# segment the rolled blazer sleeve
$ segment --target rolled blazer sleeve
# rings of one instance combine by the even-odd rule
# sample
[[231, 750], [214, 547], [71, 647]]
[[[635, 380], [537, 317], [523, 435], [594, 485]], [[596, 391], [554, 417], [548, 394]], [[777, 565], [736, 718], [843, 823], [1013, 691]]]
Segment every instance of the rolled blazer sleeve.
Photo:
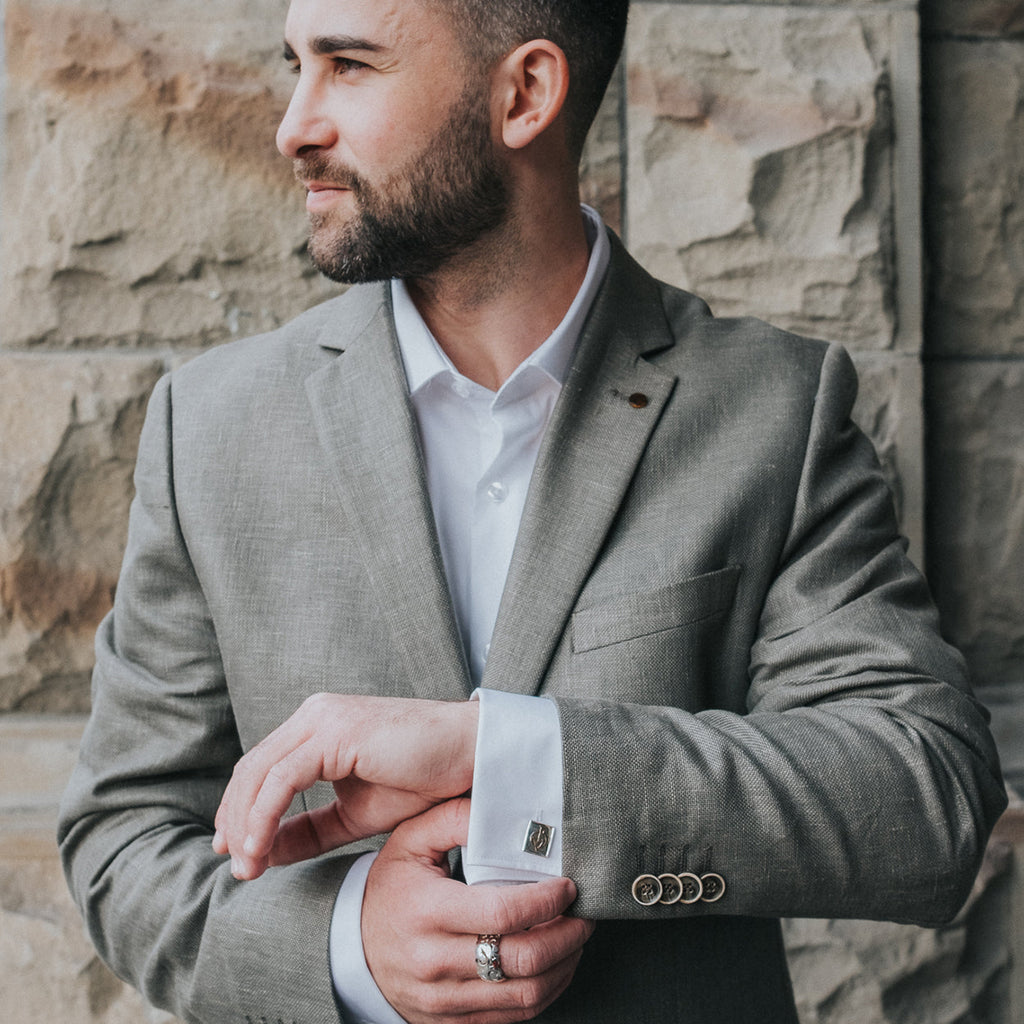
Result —
[[[624, 702], [572, 696], [552, 688], [561, 718], [565, 755], [564, 868], [580, 887], [576, 911], [585, 917], [658, 919], [713, 914], [876, 918], [932, 925], [954, 916], [969, 892], [989, 831], [1006, 803], [985, 712], [971, 696], [961, 657], [943, 641], [925, 583], [904, 553], [888, 491], [870, 444], [849, 420], [857, 382], [848, 356], [838, 346], [822, 350], [819, 383], [807, 407], [802, 466], [788, 495], [772, 491], [785, 476], [764, 465], [762, 486], [741, 513], [754, 546], [702, 581], [735, 578], [744, 598], [720, 611], [707, 587], [698, 588], [717, 643], [732, 643], [733, 679], [679, 679], [680, 689], [708, 693], [703, 710], [649, 704], [623, 680]], [[630, 885], [640, 873], [715, 872], [725, 880], [726, 894], [715, 902], [638, 905]], [[747, 691], [745, 709], [715, 701], [720, 686]], [[758, 524], [786, 510], [775, 536]], [[754, 610], [749, 628], [734, 621], [741, 605]], [[755, 565], [769, 563], [762, 584]]]
[[335, 897], [351, 858], [337, 857], [270, 871], [257, 881], [240, 884], [231, 877], [227, 860], [211, 851], [214, 812], [241, 749], [213, 623], [176, 517], [171, 429], [172, 401], [168, 378], [155, 390], [141, 440], [126, 556], [114, 608], [98, 632], [92, 713], [77, 766], [62, 806], [59, 840], [68, 881], [97, 949], [117, 973], [139, 987], [150, 1000], [187, 1020], [338, 1022], [327, 959], [328, 931]]

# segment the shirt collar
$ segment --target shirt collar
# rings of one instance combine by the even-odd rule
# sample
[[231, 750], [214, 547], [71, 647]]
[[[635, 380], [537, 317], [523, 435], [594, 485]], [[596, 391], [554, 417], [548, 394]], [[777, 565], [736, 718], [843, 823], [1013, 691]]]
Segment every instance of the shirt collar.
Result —
[[[590, 253], [587, 271], [583, 282], [567, 312], [556, 329], [513, 373], [506, 385], [529, 366], [536, 366], [560, 385], [564, 382], [583, 326], [606, 272], [610, 256], [610, 245], [601, 217], [589, 206], [581, 205]], [[395, 279], [390, 282], [395, 328], [410, 393], [415, 394], [434, 378], [445, 373], [461, 376], [442, 349], [419, 314], [403, 281]]]

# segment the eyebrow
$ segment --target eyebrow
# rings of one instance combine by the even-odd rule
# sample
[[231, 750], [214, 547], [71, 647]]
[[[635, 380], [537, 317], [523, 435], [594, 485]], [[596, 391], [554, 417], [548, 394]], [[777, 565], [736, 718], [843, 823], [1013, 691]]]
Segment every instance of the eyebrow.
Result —
[[[315, 55], [326, 56], [340, 52], [350, 51], [377, 53], [382, 52], [385, 47], [367, 40], [356, 37], [341, 35], [335, 36], [316, 36], [309, 42], [310, 49]], [[286, 61], [293, 61], [297, 59], [297, 55], [289, 43], [285, 41], [283, 51], [283, 56]]]

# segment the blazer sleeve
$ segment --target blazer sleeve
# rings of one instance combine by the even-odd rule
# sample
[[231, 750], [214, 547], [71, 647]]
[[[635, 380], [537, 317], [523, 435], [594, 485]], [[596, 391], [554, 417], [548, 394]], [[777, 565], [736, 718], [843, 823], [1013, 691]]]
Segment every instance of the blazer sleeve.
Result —
[[[790, 496], [791, 517], [766, 588], [750, 651], [746, 714], [715, 709], [688, 713], [677, 708], [557, 696], [565, 755], [564, 871], [579, 885], [578, 914], [599, 918], [662, 918], [711, 914], [871, 918], [934, 925], [954, 916], [970, 891], [991, 828], [1006, 803], [985, 710], [972, 698], [961, 657], [942, 640], [926, 584], [905, 555], [889, 494], [870, 443], [849, 420], [857, 383], [848, 355], [835, 346], [824, 357], [796, 494]], [[715, 902], [639, 905], [631, 895], [632, 882], [640, 873], [715, 872], [725, 880], [725, 894]]]
[[154, 1005], [167, 1008], [186, 1021], [242, 1021], [339, 1022], [328, 966], [328, 931], [334, 900], [351, 859], [339, 856], [272, 870], [255, 882], [238, 883], [231, 877], [227, 859], [212, 852], [213, 815], [241, 750], [212, 621], [176, 519], [171, 438], [171, 390], [166, 377], [153, 394], [140, 445], [126, 554], [114, 607], [98, 632], [92, 710], [76, 768], [62, 804], [59, 834], [62, 859], [71, 889], [99, 953], [118, 975], [134, 983]]

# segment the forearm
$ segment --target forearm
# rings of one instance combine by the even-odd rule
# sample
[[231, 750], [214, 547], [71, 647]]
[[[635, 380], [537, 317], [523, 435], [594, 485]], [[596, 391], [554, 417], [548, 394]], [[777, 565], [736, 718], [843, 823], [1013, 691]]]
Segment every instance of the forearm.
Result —
[[[973, 880], [988, 833], [1004, 802], [989, 750], [973, 748], [930, 718], [938, 711], [967, 724], [980, 713], [957, 690], [943, 689], [923, 716], [911, 697], [897, 705], [866, 692], [849, 705], [738, 715], [714, 711], [691, 715], [672, 709], [559, 699], [567, 752], [564, 872], [577, 882], [580, 894], [575, 912], [592, 917], [694, 916], [709, 913], [752, 915], [877, 918], [936, 924], [957, 912]], [[631, 882], [641, 872], [721, 873], [728, 886], [719, 902], [643, 908], [632, 899]]]

